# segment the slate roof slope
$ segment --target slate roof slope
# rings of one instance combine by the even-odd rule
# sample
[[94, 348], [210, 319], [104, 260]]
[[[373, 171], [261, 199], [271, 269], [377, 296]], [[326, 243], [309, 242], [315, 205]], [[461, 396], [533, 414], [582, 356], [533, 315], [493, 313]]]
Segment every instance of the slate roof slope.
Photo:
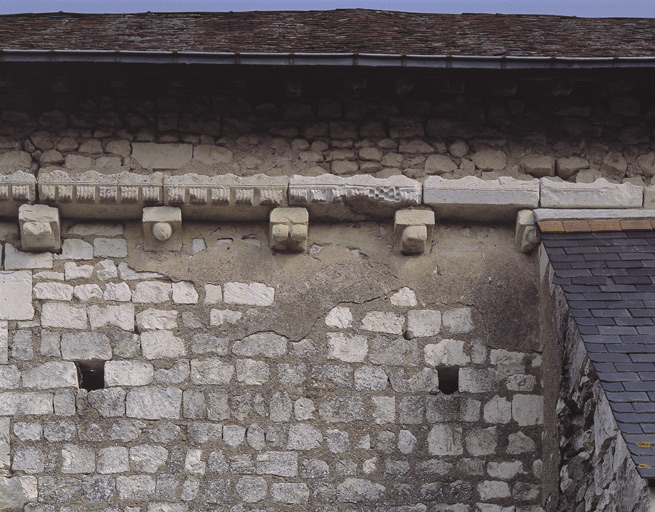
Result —
[[357, 9], [327, 11], [273, 12], [98, 14], [73, 14], [65, 13], [0, 15], [0, 50], [69, 50], [78, 51], [111, 50], [119, 51], [246, 52], [284, 53], [293, 52], [323, 53], [328, 52], [406, 55], [501, 56], [598, 58], [603, 57], [655, 57], [655, 19], [613, 18], [584, 18], [536, 15], [450, 14], [426, 14]]
[[616, 231], [584, 233], [542, 233], [542, 239], [554, 271], [554, 282], [562, 287], [586, 348], [630, 452], [642, 477], [651, 479], [655, 478], [655, 231]]

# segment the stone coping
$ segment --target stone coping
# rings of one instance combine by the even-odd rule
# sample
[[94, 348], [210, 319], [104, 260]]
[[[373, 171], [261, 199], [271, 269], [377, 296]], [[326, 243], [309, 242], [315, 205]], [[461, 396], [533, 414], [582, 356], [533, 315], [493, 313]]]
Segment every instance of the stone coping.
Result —
[[[308, 208], [311, 220], [334, 221], [391, 219], [398, 209], [424, 205], [434, 209], [437, 219], [485, 222], [502, 222], [514, 220], [519, 210], [593, 210], [593, 220], [641, 218], [632, 212], [644, 211], [644, 188], [629, 183], [613, 184], [601, 178], [590, 184], [572, 183], [550, 178], [526, 180], [504, 177], [488, 180], [470, 176], [458, 179], [446, 179], [439, 176], [430, 176], [422, 183], [402, 175], [384, 178], [362, 175], [344, 177], [328, 174], [317, 176], [276, 176], [258, 175], [242, 177], [231, 174], [208, 176], [192, 173], [173, 176], [158, 172], [146, 175], [126, 172], [106, 175], [92, 170], [79, 174], [56, 170], [39, 172], [38, 177], [22, 171], [0, 177], [0, 217], [16, 217], [20, 203], [41, 203], [60, 208], [62, 216], [77, 218], [131, 219], [140, 217], [144, 206], [179, 206], [187, 219], [261, 220], [275, 207], [296, 206]], [[650, 205], [649, 189], [645, 189], [646, 205]], [[536, 221], [557, 220], [543, 217], [543, 211]]]
[[596, 210], [582, 209], [561, 210], [549, 209], [536, 209], [534, 212], [535, 220], [541, 232], [560, 233], [576, 233], [606, 231], [637, 231], [641, 230], [648, 231], [655, 229], [655, 210], [617, 209], [600, 209]]

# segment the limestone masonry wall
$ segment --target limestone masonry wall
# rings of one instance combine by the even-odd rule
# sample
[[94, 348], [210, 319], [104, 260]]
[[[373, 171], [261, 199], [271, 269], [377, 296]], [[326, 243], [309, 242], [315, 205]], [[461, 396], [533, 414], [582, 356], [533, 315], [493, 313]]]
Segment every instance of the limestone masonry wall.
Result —
[[[264, 224], [185, 223], [182, 251], [144, 253], [141, 222], [94, 224], [62, 220], [62, 254], [20, 252], [17, 223], [0, 223], [3, 270], [0, 280], [0, 430], [0, 464], [5, 500], [30, 512], [119, 511], [132, 512], [286, 510], [345, 511], [495, 511], [536, 512], [541, 509], [543, 392], [538, 314], [526, 305], [536, 303], [536, 271], [531, 257], [514, 250], [512, 228], [437, 225], [432, 252], [412, 259], [393, 252], [390, 222], [311, 226], [309, 252], [297, 255], [271, 253]], [[524, 310], [521, 319], [507, 312]]]
[[379, 177], [401, 174], [420, 180], [436, 174], [448, 178], [475, 176], [492, 179], [499, 176], [528, 177], [557, 176], [564, 180], [588, 182], [602, 176], [613, 182], [627, 181], [648, 186], [655, 171], [655, 153], [651, 147], [655, 111], [651, 100], [640, 95], [547, 97], [537, 96], [488, 97], [470, 94], [447, 94], [427, 99], [394, 98], [382, 100], [375, 96], [345, 99], [341, 92], [313, 98], [283, 99], [273, 94], [255, 98], [234, 93], [230, 95], [187, 95], [159, 93], [146, 99], [122, 94], [119, 87], [100, 93], [59, 92], [61, 84], [51, 83], [47, 93], [21, 89], [21, 79], [15, 78], [13, 86], [0, 91], [0, 172], [51, 170], [118, 172], [122, 171], [147, 172], [154, 170], [245, 175], [260, 173], [271, 175], [368, 174]]

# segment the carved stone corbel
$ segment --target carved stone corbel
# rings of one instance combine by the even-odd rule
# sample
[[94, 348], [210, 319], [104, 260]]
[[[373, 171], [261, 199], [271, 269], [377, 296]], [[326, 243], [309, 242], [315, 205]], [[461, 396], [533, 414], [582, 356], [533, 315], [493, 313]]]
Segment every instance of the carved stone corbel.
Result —
[[394, 244], [395, 250], [407, 255], [429, 252], [431, 245], [432, 234], [435, 223], [435, 213], [431, 210], [419, 210], [408, 209], [396, 211], [394, 221]]
[[270, 216], [270, 245], [272, 249], [282, 252], [305, 252], [307, 249], [309, 214], [307, 208], [292, 207], [290, 208], [276, 208], [271, 211]]
[[526, 253], [530, 253], [540, 242], [540, 235], [535, 222], [534, 212], [531, 210], [522, 210], [518, 212], [516, 224], [515, 239], [515, 246], [516, 250]]
[[143, 209], [142, 224], [143, 222], [144, 248], [145, 251], [158, 251], [162, 250], [175, 251], [181, 250], [182, 246], [182, 214], [180, 208], [174, 207], [163, 206], [161, 207], [147, 207]]
[[21, 238], [21, 246], [23, 251], [41, 252], [44, 251], [59, 251], [61, 247], [60, 228], [60, 218], [58, 208], [42, 205], [34, 205], [24, 204], [19, 207], [19, 222]]

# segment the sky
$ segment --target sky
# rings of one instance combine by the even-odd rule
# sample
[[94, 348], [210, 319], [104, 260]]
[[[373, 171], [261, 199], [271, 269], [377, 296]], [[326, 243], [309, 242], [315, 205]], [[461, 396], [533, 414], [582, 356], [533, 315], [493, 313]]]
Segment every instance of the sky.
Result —
[[655, 17], [655, 0], [0, 0], [0, 14], [61, 11], [87, 13], [111, 13], [152, 11], [159, 12], [278, 10], [320, 10], [355, 7], [420, 12], [459, 13], [485, 12], [492, 13], [553, 14], [590, 17]]

